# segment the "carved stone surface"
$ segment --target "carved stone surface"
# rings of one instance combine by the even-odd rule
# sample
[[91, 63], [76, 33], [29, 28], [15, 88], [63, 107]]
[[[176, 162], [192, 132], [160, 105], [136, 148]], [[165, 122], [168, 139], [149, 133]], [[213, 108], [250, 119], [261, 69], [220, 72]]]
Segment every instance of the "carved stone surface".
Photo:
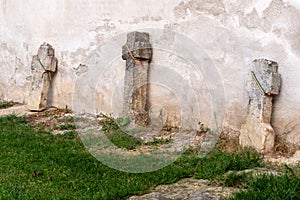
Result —
[[147, 108], [148, 82], [149, 64], [151, 60], [152, 56], [152, 47], [149, 40], [149, 34], [142, 32], [132, 32], [127, 34], [127, 42], [122, 48], [122, 57], [126, 62], [125, 82], [124, 87], [124, 100], [123, 109], [124, 115], [133, 117], [138, 124], [137, 119], [142, 124], [146, 123], [147, 119]]
[[33, 56], [31, 65], [32, 79], [30, 92], [27, 104], [28, 104], [28, 109], [34, 111], [41, 111], [46, 109], [47, 103], [48, 93], [49, 89], [53, 76], [57, 69], [57, 59], [55, 56], [55, 52], [53, 48], [50, 44], [45, 43], [40, 46], [37, 55]]
[[239, 141], [242, 146], [247, 146], [254, 147], [258, 151], [262, 153], [267, 153], [271, 151], [274, 146], [275, 136], [274, 130], [271, 125], [272, 105], [272, 100], [274, 95], [278, 95], [280, 92], [281, 76], [277, 73], [278, 68], [278, 64], [276, 62], [264, 59], [258, 59], [253, 61], [250, 74], [249, 74], [247, 82], [247, 88], [249, 95], [248, 115], [247, 116], [246, 123], [242, 125]]

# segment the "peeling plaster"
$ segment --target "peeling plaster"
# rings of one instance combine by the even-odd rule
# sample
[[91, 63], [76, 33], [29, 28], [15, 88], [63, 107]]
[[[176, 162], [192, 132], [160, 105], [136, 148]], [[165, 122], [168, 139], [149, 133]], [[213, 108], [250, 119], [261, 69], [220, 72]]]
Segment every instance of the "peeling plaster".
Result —
[[[129, 0], [98, 0], [80, 1], [76, 3], [71, 0], [63, 0], [43, 1], [31, 0], [27, 2], [1, 0], [0, 21], [0, 67], [2, 72], [0, 76], [0, 97], [10, 100], [26, 101], [26, 97], [29, 83], [31, 58], [43, 42], [48, 42], [55, 48], [58, 61], [58, 72], [54, 80], [51, 104], [60, 107], [72, 107], [72, 96], [76, 78], [85, 76], [85, 71], [89, 69], [88, 59], [106, 55], [105, 52], [100, 53], [94, 51], [99, 45], [120, 33], [127, 32], [142, 28], [157, 28], [173, 30], [185, 35], [194, 41], [204, 49], [215, 64], [223, 80], [226, 93], [226, 116], [225, 125], [238, 130], [245, 119], [247, 101], [244, 81], [253, 58], [266, 58], [276, 60], [279, 64], [279, 71], [282, 75], [282, 92], [275, 102], [273, 119], [274, 127], [279, 134], [285, 134], [283, 129], [299, 115], [300, 105], [299, 79], [300, 73], [299, 67], [300, 61], [300, 20], [300, 4], [298, 0], [256, 0], [242, 1], [220, 0], [175, 0], [157, 1], [143, 0], [139, 1]], [[124, 70], [122, 61], [118, 61], [119, 71], [113, 76], [107, 74], [105, 86], [98, 95], [102, 102], [108, 105], [111, 95], [110, 87], [115, 87], [115, 82], [109, 82], [109, 76], [119, 80]], [[171, 57], [166, 60], [172, 65], [176, 64], [175, 60]], [[154, 51], [153, 61], [161, 59]], [[189, 71], [182, 69], [180, 73], [189, 76]], [[99, 66], [100, 71], [104, 66]], [[104, 110], [110, 111], [105, 106]]]

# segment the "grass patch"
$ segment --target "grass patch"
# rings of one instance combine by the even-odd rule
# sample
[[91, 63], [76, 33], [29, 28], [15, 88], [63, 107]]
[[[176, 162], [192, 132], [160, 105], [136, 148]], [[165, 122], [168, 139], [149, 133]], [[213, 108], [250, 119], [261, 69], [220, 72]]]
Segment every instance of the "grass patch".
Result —
[[271, 173], [261, 172], [259, 175], [259, 172], [242, 172], [244, 173], [237, 172], [233, 172], [223, 176], [222, 178], [222, 182], [225, 186], [230, 187], [241, 188], [245, 190], [242, 190], [233, 195], [235, 196], [227, 199], [234, 200], [246, 199], [253, 200], [251, 199], [264, 200], [268, 200], [279, 199], [277, 200], [286, 199], [300, 199], [299, 193], [300, 189], [300, 176], [296, 169], [298, 168], [293, 169], [286, 165], [285, 166], [285, 170], [282, 170], [283, 173], [275, 175]]
[[173, 139], [154, 138], [153, 141], [148, 142], [144, 142], [140, 139], [136, 138], [129, 134], [123, 131], [120, 127], [124, 127], [130, 123], [130, 118], [120, 118], [114, 119], [113, 117], [102, 114], [101, 116], [103, 120], [99, 121], [102, 126], [102, 131], [104, 131], [109, 140], [115, 145], [120, 148], [124, 148], [128, 150], [133, 150], [140, 146], [144, 145], [151, 146], [155, 146], [172, 143]]
[[76, 125], [74, 124], [63, 124], [59, 126], [59, 129], [62, 130], [75, 130], [76, 129]]
[[166, 138], [168, 139], [160, 138], [154, 138], [153, 141], [143, 143], [145, 144], [143, 145], [154, 146], [165, 144], [168, 144], [172, 142], [173, 140], [174, 139], [170, 139]]
[[246, 148], [237, 152], [230, 153], [228, 152], [223, 152], [217, 149], [214, 150], [204, 158], [199, 160], [199, 163], [196, 170], [195, 177], [201, 179], [209, 179], [211, 180], [216, 178], [216, 177], [225, 173], [228, 171], [238, 171], [258, 167], [262, 167], [263, 165], [259, 156], [258, 153]]
[[151, 187], [160, 184], [171, 183], [185, 177], [190, 177], [193, 173], [197, 158], [192, 155], [185, 155], [186, 159], [180, 159], [175, 163], [163, 169], [152, 173], [138, 174], [132, 174], [118, 171], [107, 167], [94, 158], [90, 153], [86, 151], [75, 132], [71, 131], [63, 135], [53, 135], [46, 131], [37, 131], [32, 128], [25, 119], [14, 116], [8, 116], [0, 118], [0, 191], [0, 199], [124, 199], [130, 195], [145, 193]]
[[14, 106], [15, 103], [11, 101], [0, 101], [0, 109], [3, 109], [8, 108]]
[[241, 191], [237, 193], [232, 197], [227, 200], [241, 200], [239, 199], [250, 200], [254, 199], [261, 200], [275, 199], [282, 200], [291, 200], [291, 199], [295, 200], [300, 199], [299, 193], [300, 189], [300, 176], [294, 176], [287, 174], [279, 176], [269, 175], [263, 175], [257, 178], [251, 178], [247, 177], [247, 179], [243, 179], [240, 183], [246, 184], [248, 189], [245, 191]]
[[[4, 117], [0, 117], [0, 199], [125, 199], [129, 196], [139, 194], [143, 194], [156, 185], [172, 183], [186, 177], [190, 177], [194, 176], [198, 178], [214, 179], [230, 170], [241, 170], [261, 166], [260, 160], [257, 154], [247, 150], [243, 150], [233, 153], [226, 153], [216, 150], [200, 159], [194, 151], [189, 150], [180, 157], [177, 161], [166, 167], [155, 172], [140, 174], [134, 174], [117, 171], [106, 166], [97, 160], [85, 149], [76, 132], [72, 130], [62, 135], [54, 135], [47, 131], [40, 130], [36, 130], [30, 125], [26, 119], [11, 115]], [[247, 183], [245, 179], [239, 180], [234, 180], [231, 176], [233, 183], [227, 182], [227, 184], [242, 183], [245, 181], [249, 188], [249, 192], [255, 192], [263, 189], [261, 187], [266, 185], [266, 181], [270, 181], [271, 185], [266, 187], [261, 197], [271, 192], [272, 187], [276, 187], [276, 181], [282, 181], [278, 186], [280, 191], [290, 197], [294, 197], [295, 192], [299, 191], [299, 179], [284, 176], [277, 180], [276, 177], [263, 177], [256, 182]], [[234, 198], [238, 199], [242, 195], [252, 195], [252, 193], [238, 193]], [[120, 142], [124, 142], [122, 137], [113, 136]]]
[[246, 184], [249, 180], [253, 178], [252, 175], [252, 173], [243, 173], [239, 174], [239, 173], [235, 171], [231, 173], [227, 175], [226, 175], [221, 179], [223, 184], [227, 187], [245, 188], [247, 187], [247, 184]]
[[58, 119], [58, 122], [63, 123], [74, 123], [75, 121], [76, 120], [72, 117], [65, 117], [67, 118]]
[[125, 132], [120, 128], [119, 124], [125, 125], [129, 123], [127, 119], [123, 119], [119, 118], [115, 120], [112, 116], [102, 115], [103, 120], [99, 121], [102, 126], [102, 131], [104, 131], [109, 140], [115, 145], [120, 148], [124, 148], [128, 150], [132, 150], [137, 148], [136, 147], [140, 146], [144, 143], [142, 141], [130, 135]]
[[105, 134], [110, 141], [115, 145], [120, 148], [123, 148], [129, 150], [133, 150], [142, 145], [143, 143], [142, 141], [136, 138], [125, 133], [121, 130], [117, 130], [111, 131], [105, 132]]

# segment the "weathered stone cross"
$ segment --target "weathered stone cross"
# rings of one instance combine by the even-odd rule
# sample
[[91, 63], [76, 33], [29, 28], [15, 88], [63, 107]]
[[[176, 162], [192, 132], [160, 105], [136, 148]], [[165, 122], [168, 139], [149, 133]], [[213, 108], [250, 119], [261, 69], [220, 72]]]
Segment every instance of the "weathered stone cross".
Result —
[[247, 146], [254, 147], [258, 151], [262, 153], [267, 153], [271, 151], [274, 146], [275, 138], [275, 132], [271, 125], [272, 105], [273, 96], [279, 94], [280, 90], [281, 81], [281, 77], [278, 71], [278, 65], [276, 62], [264, 59], [258, 59], [253, 61], [253, 65], [252, 65], [247, 86], [249, 96], [248, 113], [246, 123], [242, 125], [239, 141], [242, 146]]
[[45, 43], [40, 46], [38, 51], [38, 55], [33, 56], [31, 67], [32, 75], [32, 79], [30, 92], [27, 104], [28, 104], [28, 109], [34, 111], [41, 111], [46, 109], [49, 89], [53, 76], [57, 69], [57, 59], [55, 56], [55, 52], [53, 48], [50, 44]]
[[122, 57], [126, 62], [125, 80], [124, 89], [124, 98], [123, 109], [124, 115], [133, 118], [138, 125], [144, 125], [148, 123], [148, 116], [147, 112], [148, 100], [148, 78], [149, 68], [152, 57], [152, 47], [149, 40], [149, 34], [144, 32], [132, 32], [127, 34], [127, 42], [122, 48]]

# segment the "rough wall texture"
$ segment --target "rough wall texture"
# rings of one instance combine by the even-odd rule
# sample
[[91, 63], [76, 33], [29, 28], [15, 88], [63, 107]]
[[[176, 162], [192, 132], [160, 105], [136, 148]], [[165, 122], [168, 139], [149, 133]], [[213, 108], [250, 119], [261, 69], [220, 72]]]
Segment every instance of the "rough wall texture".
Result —
[[[255, 0], [241, 1], [219, 0], [170, 0], [166, 1], [132, 0], [90, 0], [86, 1], [60, 0], [43, 1], [31, 0], [26, 1], [18, 0], [0, 0], [0, 98], [23, 102], [27, 101], [30, 84], [30, 63], [38, 48], [43, 42], [47, 42], [55, 48], [59, 66], [58, 72], [53, 83], [49, 104], [60, 107], [72, 107], [72, 96], [75, 82], [78, 77], [83, 76], [89, 69], [88, 61], [93, 50], [100, 44], [121, 33], [147, 27], [152, 28], [170, 29], [183, 34], [190, 38], [204, 49], [215, 64], [223, 81], [226, 95], [226, 114], [225, 125], [234, 129], [239, 129], [245, 120], [247, 112], [248, 99], [245, 87], [245, 80], [253, 60], [257, 58], [265, 58], [277, 61], [280, 67], [279, 72], [282, 76], [281, 94], [274, 101], [274, 106], [272, 123], [276, 133], [286, 136], [292, 142], [300, 143], [300, 84], [299, 80], [300, 72], [299, 66], [300, 62], [300, 8], [297, 1], [271, 0]], [[101, 100], [103, 110], [109, 112], [110, 99], [115, 82], [110, 80], [125, 75], [124, 67], [112, 75], [108, 73], [107, 80], [98, 91], [98, 95]], [[172, 95], [165, 92], [156, 95], [162, 105], [167, 104]], [[159, 55], [153, 53], [153, 63], [159, 59]], [[116, 63], [125, 66], [120, 58]], [[184, 76], [186, 73], [184, 69], [178, 68]], [[206, 121], [204, 114], [201, 121]], [[166, 101], [161, 100], [164, 94]], [[203, 92], [199, 87], [199, 94]], [[92, 87], [86, 84], [86, 88]]]

